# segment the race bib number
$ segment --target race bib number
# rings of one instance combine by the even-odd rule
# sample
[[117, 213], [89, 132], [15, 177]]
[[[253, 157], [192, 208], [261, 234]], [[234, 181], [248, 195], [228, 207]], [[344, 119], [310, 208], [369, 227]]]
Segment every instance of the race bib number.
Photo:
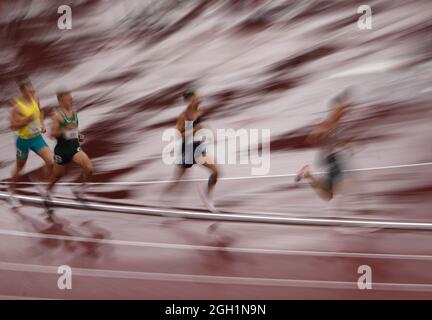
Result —
[[64, 132], [64, 138], [67, 140], [71, 140], [78, 139], [79, 135], [78, 130], [76, 129], [71, 129]]
[[36, 134], [40, 132], [40, 126], [36, 124], [32, 124], [29, 126], [29, 130], [32, 134]]

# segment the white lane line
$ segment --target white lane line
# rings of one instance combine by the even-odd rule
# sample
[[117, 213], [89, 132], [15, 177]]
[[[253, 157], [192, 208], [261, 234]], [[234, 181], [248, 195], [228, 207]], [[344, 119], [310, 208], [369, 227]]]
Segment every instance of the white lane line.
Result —
[[[316, 218], [303, 218], [274, 215], [270, 213], [266, 215], [237, 214], [231, 213], [214, 213], [171, 210], [167, 210], [156, 208], [144, 208], [136, 206], [107, 205], [103, 204], [96, 204], [88, 202], [85, 204], [69, 201], [52, 200], [50, 205], [85, 210], [93, 210], [115, 212], [121, 212], [131, 214], [172, 217], [204, 220], [217, 221], [246, 222], [276, 224], [301, 225], [336, 226], [350, 226], [376, 228], [388, 228], [410, 230], [432, 230], [432, 223], [424, 222], [406, 222], [390, 221], [350, 219]], [[36, 203], [40, 204], [44, 202], [42, 198], [18, 195], [15, 197], [22, 201], [32, 203]], [[9, 194], [0, 192], [0, 198], [6, 199], [9, 198]]]
[[[271, 286], [294, 287], [326, 288], [343, 289], [353, 289], [358, 290], [357, 282], [313, 280], [292, 279], [249, 277], [221, 276], [187, 274], [161, 273], [99, 269], [72, 268], [74, 276], [79, 276], [101, 278], [132, 279], [137, 280], [202, 283], [211, 284], [236, 285]], [[0, 262], [0, 270], [18, 272], [22, 272], [41, 273], [57, 275], [57, 266], [49, 266], [4, 262]], [[432, 292], [432, 284], [389, 283], [373, 283], [373, 290], [379, 290], [428, 292]]]
[[107, 239], [99, 239], [84, 237], [70, 236], [50, 234], [35, 233], [22, 231], [0, 229], [0, 235], [32, 238], [45, 239], [68, 241], [92, 243], [107, 245], [129, 246], [162, 249], [185, 250], [194, 250], [216, 252], [221, 252], [255, 254], [277, 255], [300, 256], [342, 257], [357, 258], [382, 259], [409, 260], [432, 261], [432, 255], [389, 254], [373, 253], [351, 252], [317, 251], [278, 249], [254, 248], [226, 247], [221, 247], [197, 245], [162, 243]]
[[[165, 184], [177, 182], [202, 182], [208, 180], [204, 178], [198, 178], [196, 179], [166, 180], [135, 181], [102, 182], [89, 182], [88, 185], [137, 185], [160, 184]], [[420, 167], [425, 166], [431, 166], [432, 162], [426, 162], [422, 163], [400, 165], [386, 166], [363, 168], [344, 170], [344, 172], [362, 172], [366, 171], [387, 170], [406, 168]], [[226, 181], [246, 180], [255, 179], [265, 179], [280, 178], [293, 177], [297, 175], [296, 173], [290, 173], [286, 174], [265, 175], [257, 176], [250, 176], [228, 177], [222, 177], [217, 180]], [[46, 185], [46, 182], [19, 182], [16, 184], [25, 185]], [[68, 186], [77, 185], [80, 183], [68, 182], [60, 182], [56, 185], [61, 185]], [[0, 184], [8, 185], [12, 182], [4, 181], [0, 181]], [[315, 174], [322, 174], [325, 172], [315, 172]]]

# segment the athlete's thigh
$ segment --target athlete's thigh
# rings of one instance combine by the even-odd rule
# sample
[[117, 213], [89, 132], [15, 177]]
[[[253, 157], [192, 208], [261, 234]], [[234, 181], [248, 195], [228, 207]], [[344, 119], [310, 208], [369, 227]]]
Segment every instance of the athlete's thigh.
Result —
[[25, 164], [27, 160], [29, 153], [30, 148], [29, 145], [28, 141], [25, 140], [17, 137], [16, 140], [16, 155], [17, 165], [21, 164]]
[[44, 147], [40, 149], [35, 152], [42, 158], [45, 163], [53, 163], [53, 155], [49, 147]]
[[81, 150], [75, 154], [72, 159], [73, 162], [81, 167], [85, 167], [90, 168], [92, 167], [92, 163], [88, 156], [84, 151]]

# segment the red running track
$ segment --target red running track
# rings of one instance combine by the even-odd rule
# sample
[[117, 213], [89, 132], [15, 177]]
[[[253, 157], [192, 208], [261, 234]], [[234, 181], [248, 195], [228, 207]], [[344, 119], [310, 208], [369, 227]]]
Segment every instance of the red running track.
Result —
[[[1, 202], [0, 255], [0, 298], [116, 299], [367, 299], [432, 299], [432, 275], [429, 270], [432, 263], [432, 250], [428, 245], [432, 237], [429, 232], [325, 227], [289, 226], [228, 222], [220, 222], [214, 232], [209, 231], [210, 222], [130, 215], [126, 214], [83, 211], [59, 208], [53, 221], [49, 221], [41, 208], [28, 206], [14, 212]], [[357, 270], [360, 265], [369, 265], [372, 269], [372, 290], [360, 290], [357, 286], [358, 275]], [[57, 268], [61, 265], [69, 265], [72, 269], [72, 290], [59, 290]]]

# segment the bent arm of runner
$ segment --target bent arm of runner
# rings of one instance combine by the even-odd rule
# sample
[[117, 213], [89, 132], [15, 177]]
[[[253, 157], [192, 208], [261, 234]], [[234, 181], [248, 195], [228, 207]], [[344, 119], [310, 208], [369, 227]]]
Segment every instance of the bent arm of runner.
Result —
[[330, 127], [328, 123], [324, 121], [318, 125], [306, 138], [306, 143], [310, 145], [316, 145], [322, 142], [327, 136], [330, 131]]
[[45, 118], [42, 110], [40, 106], [40, 102], [38, 99], [37, 103], [39, 108], [40, 113], [41, 129], [41, 133], [46, 133], [46, 127], [44, 123]]
[[10, 128], [15, 131], [20, 129], [24, 127], [33, 121], [34, 121], [34, 116], [32, 115], [26, 118], [22, 119], [23, 116], [18, 106], [14, 104], [13, 103], [12, 111], [11, 115]]
[[185, 134], [185, 117], [183, 113], [179, 116], [179, 117], [177, 121], [176, 126], [177, 129], [180, 133], [183, 138], [184, 138]]
[[193, 128], [193, 134], [194, 134], [198, 131], [204, 128], [203, 127], [201, 124], [197, 124], [199, 125], [195, 125]]
[[346, 108], [346, 104], [339, 103], [336, 107], [327, 118], [316, 127], [310, 135], [306, 138], [306, 142], [313, 145], [318, 144], [325, 140], [329, 134], [338, 124], [340, 120], [347, 112]]
[[[184, 115], [181, 115], [178, 120], [176, 125], [177, 129], [180, 133], [182, 137], [183, 138], [184, 138], [186, 133], [185, 130], [185, 119]], [[196, 124], [192, 129], [192, 134], [194, 134], [198, 131], [202, 129], [204, 127], [200, 124]]]
[[337, 108], [330, 114], [326, 121], [331, 129], [337, 125], [341, 118], [345, 115], [346, 111], [346, 105], [342, 104], [339, 104]]
[[197, 96], [193, 96], [191, 99], [190, 103], [189, 104], [188, 108], [193, 108], [191, 109], [196, 110], [201, 102], [201, 101]]
[[50, 137], [55, 138], [56, 138], [62, 135], [63, 131], [60, 127], [62, 120], [60, 116], [57, 112], [53, 111], [52, 116], [52, 122], [51, 126]]

